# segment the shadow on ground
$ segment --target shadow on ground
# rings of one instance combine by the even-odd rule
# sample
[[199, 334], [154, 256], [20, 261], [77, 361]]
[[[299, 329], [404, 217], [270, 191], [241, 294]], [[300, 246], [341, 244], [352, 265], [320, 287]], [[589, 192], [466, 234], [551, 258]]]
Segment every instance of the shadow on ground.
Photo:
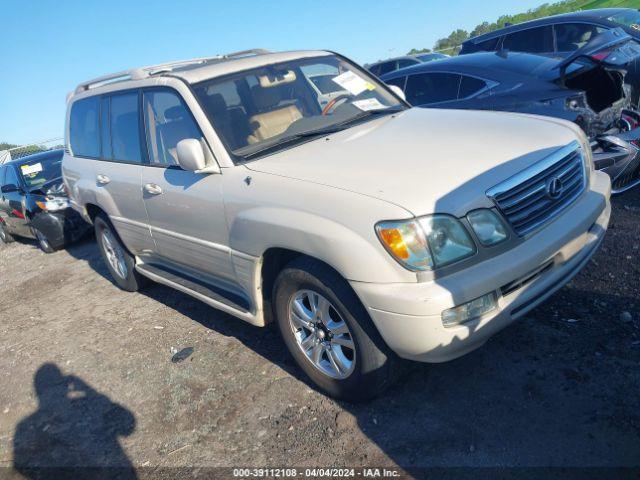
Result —
[[55, 364], [47, 363], [39, 368], [34, 377], [34, 387], [38, 402], [38, 409], [17, 425], [14, 436], [14, 469], [28, 479], [53, 479], [57, 478], [90, 479], [115, 479], [130, 480], [138, 478], [119, 442], [119, 437], [132, 435], [137, 424], [133, 413], [94, 389], [80, 378], [72, 375], [64, 375]]

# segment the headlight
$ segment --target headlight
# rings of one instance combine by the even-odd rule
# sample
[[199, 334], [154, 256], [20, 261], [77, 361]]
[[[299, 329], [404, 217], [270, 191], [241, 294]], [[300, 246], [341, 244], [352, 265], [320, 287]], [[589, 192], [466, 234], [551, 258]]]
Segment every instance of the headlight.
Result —
[[35, 201], [39, 208], [46, 212], [52, 212], [67, 209], [70, 205], [69, 199], [62, 197], [50, 197], [43, 201]]
[[492, 246], [500, 243], [508, 238], [508, 232], [507, 228], [501, 219], [494, 211], [487, 209], [482, 209], [471, 212], [466, 216], [468, 220], [482, 245], [487, 246]]
[[410, 270], [418, 271], [431, 270], [460, 260], [475, 254], [476, 247], [467, 231], [461, 223], [453, 217], [445, 215], [432, 215], [413, 220], [390, 222], [381, 222], [376, 227], [376, 231], [382, 243], [397, 261]]

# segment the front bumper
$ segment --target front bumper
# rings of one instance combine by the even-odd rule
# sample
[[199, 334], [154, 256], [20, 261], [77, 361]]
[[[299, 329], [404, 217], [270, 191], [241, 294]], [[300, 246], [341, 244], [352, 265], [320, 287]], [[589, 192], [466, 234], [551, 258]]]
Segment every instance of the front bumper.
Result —
[[87, 233], [91, 229], [91, 225], [85, 222], [79, 214], [71, 208], [64, 209], [66, 210], [55, 212], [38, 212], [31, 220], [31, 226], [43, 233], [53, 248], [60, 248], [68, 244], [78, 240]]
[[621, 193], [640, 184], [640, 148], [636, 145], [640, 145], [640, 127], [633, 130], [613, 135], [603, 135], [596, 138], [592, 143], [594, 165], [597, 170], [605, 172], [611, 177], [612, 185], [612, 193], [616, 194]]
[[[538, 305], [568, 282], [589, 260], [602, 240], [607, 228], [611, 211], [609, 200], [611, 183], [605, 174], [593, 171], [590, 188], [570, 207], [538, 233], [511, 250], [454, 274], [427, 282], [410, 284], [376, 284], [360, 282], [350, 283], [368, 310], [373, 321], [385, 341], [400, 357], [423, 362], [443, 362], [459, 357], [479, 347], [497, 332]], [[499, 309], [480, 318], [458, 326], [444, 328], [441, 317], [442, 311], [465, 303], [493, 291], [498, 292]], [[539, 273], [517, 289], [512, 286], [537, 271]]]

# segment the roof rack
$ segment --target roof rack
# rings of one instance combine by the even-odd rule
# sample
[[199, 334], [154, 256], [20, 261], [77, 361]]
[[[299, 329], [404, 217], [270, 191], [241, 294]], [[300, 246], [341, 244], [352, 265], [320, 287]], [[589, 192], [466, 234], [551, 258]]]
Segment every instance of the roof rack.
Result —
[[249, 49], [218, 56], [197, 58], [188, 60], [169, 62], [161, 64], [137, 68], [106, 75], [89, 80], [78, 85], [75, 90], [76, 94], [95, 88], [114, 83], [130, 80], [140, 80], [158, 74], [172, 71], [178, 68], [193, 65], [204, 64], [223, 61], [228, 59], [232, 59], [267, 54], [272, 52], [264, 49]]

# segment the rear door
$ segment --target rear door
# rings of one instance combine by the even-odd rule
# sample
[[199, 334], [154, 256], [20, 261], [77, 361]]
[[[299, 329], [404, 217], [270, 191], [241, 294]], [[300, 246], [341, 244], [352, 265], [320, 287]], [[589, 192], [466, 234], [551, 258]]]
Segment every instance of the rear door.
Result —
[[160, 256], [171, 264], [221, 280], [235, 281], [228, 241], [228, 232], [224, 210], [221, 174], [199, 174], [181, 169], [177, 162], [176, 146], [179, 141], [191, 138], [198, 139], [208, 149], [201, 131], [182, 98], [175, 90], [168, 88], [150, 88], [144, 90], [142, 103], [146, 143], [150, 162], [143, 168], [142, 179], [144, 201], [148, 215], [150, 228]]
[[142, 197], [141, 178], [143, 161], [141, 127], [139, 120], [139, 91], [133, 90], [88, 98], [76, 101], [72, 107], [70, 121], [70, 143], [74, 158], [91, 163], [95, 178], [95, 203], [106, 212], [126, 247], [134, 254], [138, 255], [153, 251], [154, 246], [147, 223], [147, 218]]

